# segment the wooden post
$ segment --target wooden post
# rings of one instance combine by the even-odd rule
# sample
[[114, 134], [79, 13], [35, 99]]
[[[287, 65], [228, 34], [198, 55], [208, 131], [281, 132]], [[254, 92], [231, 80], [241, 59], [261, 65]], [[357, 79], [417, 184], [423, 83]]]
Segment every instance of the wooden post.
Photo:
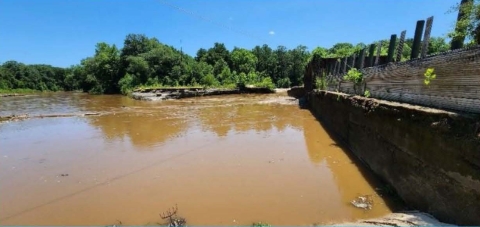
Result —
[[369, 52], [368, 67], [370, 67], [374, 66], [374, 60], [375, 44], [371, 44], [369, 48]]
[[360, 53], [359, 60], [360, 58], [359, 65], [359, 69], [360, 69], [364, 68], [365, 56], [366, 48], [365, 48], [361, 50]]
[[399, 42], [397, 47], [397, 51], [396, 62], [400, 62], [402, 57], [403, 49], [406, 35], [406, 31], [405, 30], [401, 32], [401, 34]]
[[338, 74], [342, 74], [343, 64], [343, 59], [338, 58], [340, 59], [336, 60], [338, 61], [338, 67], [337, 72]]
[[396, 34], [392, 34], [390, 40], [388, 51], [388, 55], [387, 60], [388, 63], [393, 62], [393, 58], [395, 47], [397, 36]]
[[352, 67], [353, 69], [353, 65], [354, 59], [353, 54], [351, 57], [350, 55], [347, 59], [347, 68], [346, 72], [348, 72]]
[[339, 64], [338, 60], [336, 60], [334, 66], [333, 74], [336, 75], [338, 74]]
[[344, 57], [343, 62], [342, 60], [343, 64], [342, 72], [344, 75], [347, 71], [347, 64], [348, 58], [346, 57]]
[[420, 49], [421, 45], [420, 47], [425, 22], [424, 20], [421, 20], [417, 21], [414, 38], [412, 46], [411, 59], [414, 59], [418, 57]]
[[431, 31], [433, 23], [433, 16], [428, 18], [427, 17], [426, 27], [424, 35], [422, 49], [421, 54], [421, 58], [425, 58], [427, 56], [428, 52], [429, 43]]
[[377, 66], [379, 63], [381, 51], [382, 41], [380, 41], [377, 46], [377, 50], [376, 57], [374, 65]]
[[355, 52], [352, 56], [353, 60], [352, 61], [352, 68], [358, 68], [356, 66], [356, 62], [357, 58], [355, 57], [357, 57]]
[[[471, 13], [467, 11], [466, 10], [466, 6], [469, 4], [473, 4], [474, 0], [462, 0], [459, 7], [459, 10], [457, 18], [457, 22], [456, 26], [455, 31], [458, 34], [465, 34], [466, 30], [466, 29], [461, 27], [460, 23]], [[451, 50], [459, 49], [462, 48], [464, 43], [465, 37], [464, 35], [458, 35], [455, 37], [453, 37], [451, 44]]]

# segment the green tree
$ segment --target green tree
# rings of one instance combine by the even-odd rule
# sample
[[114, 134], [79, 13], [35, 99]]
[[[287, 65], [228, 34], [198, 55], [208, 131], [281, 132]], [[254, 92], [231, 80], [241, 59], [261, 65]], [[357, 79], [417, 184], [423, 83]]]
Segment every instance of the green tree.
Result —
[[257, 58], [258, 59], [256, 67], [256, 71], [264, 73], [270, 77], [275, 79], [275, 70], [277, 62], [276, 56], [275, 55], [273, 51], [268, 45], [265, 44], [261, 46], [255, 46], [252, 51], [252, 52]]
[[291, 57], [291, 69], [289, 73], [289, 78], [292, 84], [292, 85], [297, 86], [302, 84], [303, 82], [304, 71], [308, 60], [311, 54], [307, 51], [307, 47], [302, 45], [298, 45], [295, 49], [289, 51], [289, 53]]
[[213, 66], [214, 65], [219, 61], [222, 60], [228, 63], [229, 64], [231, 64], [230, 56], [230, 52], [228, 51], [223, 43], [220, 43], [216, 42], [212, 48], [210, 48], [202, 58], [205, 62]]
[[355, 46], [353, 44], [349, 43], [337, 43], [328, 50], [329, 54], [328, 56], [330, 57], [334, 57], [341, 58], [351, 56], [356, 50]]
[[236, 72], [243, 73], [247, 74], [255, 71], [255, 68], [258, 60], [256, 56], [248, 50], [247, 49], [239, 48], [235, 48], [232, 52], [231, 57], [233, 68]]
[[111, 46], [107, 44], [102, 42], [97, 44], [95, 54], [93, 58], [88, 58], [81, 63], [85, 68], [87, 75], [87, 83], [91, 86], [88, 92], [95, 93], [118, 93], [118, 80], [119, 82], [118, 72], [120, 60], [120, 53], [114, 44]]
[[278, 46], [276, 50], [274, 51], [276, 60], [276, 64], [274, 76], [273, 81], [278, 82], [278, 81], [288, 77], [291, 66], [291, 58], [289, 53], [286, 47], [284, 46]]

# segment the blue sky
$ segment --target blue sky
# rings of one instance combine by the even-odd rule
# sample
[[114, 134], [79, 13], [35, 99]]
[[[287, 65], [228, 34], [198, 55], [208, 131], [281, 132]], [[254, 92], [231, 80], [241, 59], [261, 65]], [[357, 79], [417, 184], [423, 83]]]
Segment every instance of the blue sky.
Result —
[[64, 67], [79, 63], [81, 59], [93, 55], [96, 42], [105, 42], [122, 47], [125, 36], [130, 33], [140, 33], [152, 37], [156, 37], [163, 43], [174, 46], [193, 56], [199, 48], [209, 48], [216, 42], [222, 42], [230, 49], [236, 46], [250, 49], [257, 45], [267, 44], [273, 48], [281, 44], [291, 49], [300, 44], [307, 46], [311, 50], [318, 46], [329, 47], [338, 42], [364, 43], [368, 44], [380, 39], [388, 39], [391, 34], [398, 34], [403, 30], [407, 30], [407, 37], [413, 37], [416, 21], [431, 16], [435, 16], [432, 33], [433, 36], [443, 36], [452, 29], [456, 18], [456, 13], [446, 13], [458, 0], [295, 0], [134, 0], [0, 0], [0, 64], [10, 59], [29, 64], [48, 64]]

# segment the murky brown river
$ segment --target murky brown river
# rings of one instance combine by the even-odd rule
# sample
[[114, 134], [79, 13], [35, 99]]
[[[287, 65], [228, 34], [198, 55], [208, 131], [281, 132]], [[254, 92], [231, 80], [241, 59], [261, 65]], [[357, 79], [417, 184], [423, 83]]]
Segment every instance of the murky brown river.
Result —
[[[158, 214], [177, 204], [179, 215], [186, 218], [188, 225], [247, 225], [260, 221], [275, 225], [307, 225], [337, 222], [376, 217], [391, 213], [392, 205], [388, 198], [378, 196], [376, 182], [336, 144], [308, 110], [300, 109], [296, 103], [278, 95], [238, 95], [157, 102], [136, 101], [122, 96], [93, 96], [77, 93], [58, 93], [35, 96], [0, 98], [0, 116], [27, 113], [31, 115], [97, 112], [99, 116], [75, 117], [37, 118], [0, 124], [0, 225], [106, 225], [110, 224], [139, 225], [163, 223]], [[372, 195], [374, 206], [368, 211], [354, 207], [350, 202], [361, 195]]]

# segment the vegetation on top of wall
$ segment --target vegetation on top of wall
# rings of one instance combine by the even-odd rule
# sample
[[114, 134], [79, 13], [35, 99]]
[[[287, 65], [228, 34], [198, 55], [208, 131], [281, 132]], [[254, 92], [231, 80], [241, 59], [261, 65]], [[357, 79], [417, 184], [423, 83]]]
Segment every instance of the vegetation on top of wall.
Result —
[[[348, 43], [336, 43], [332, 48], [328, 49], [322, 47], [318, 47], [313, 50], [311, 55], [310, 60], [316, 55], [323, 58], [342, 58], [347, 57], [359, 52], [362, 49], [366, 48], [366, 45], [363, 43], [359, 43], [355, 45]], [[427, 53], [429, 55], [447, 51], [450, 49], [450, 45], [444, 37], [431, 37], [429, 41], [429, 45]], [[413, 38], [407, 38], [404, 42], [401, 57], [401, 61], [405, 61], [409, 59], [413, 44]], [[385, 39], [376, 41], [375, 43], [381, 42], [381, 56], [386, 56], [388, 53], [389, 40]], [[398, 46], [399, 40], [397, 39], [395, 46]]]
[[371, 94], [369, 90], [365, 90], [364, 93], [364, 97], [368, 98], [372, 95]]
[[315, 89], [326, 90], [330, 84], [326, 77], [326, 74], [327, 73], [323, 72], [321, 77], [316, 78], [314, 87]]
[[355, 85], [359, 85], [363, 80], [363, 73], [361, 73], [358, 69], [354, 68], [351, 68], [343, 78], [343, 79], [351, 82], [355, 84]]
[[434, 68], [428, 68], [424, 74], [425, 79], [424, 80], [424, 84], [428, 86], [432, 80], [436, 79], [436, 74], [434, 72]]

